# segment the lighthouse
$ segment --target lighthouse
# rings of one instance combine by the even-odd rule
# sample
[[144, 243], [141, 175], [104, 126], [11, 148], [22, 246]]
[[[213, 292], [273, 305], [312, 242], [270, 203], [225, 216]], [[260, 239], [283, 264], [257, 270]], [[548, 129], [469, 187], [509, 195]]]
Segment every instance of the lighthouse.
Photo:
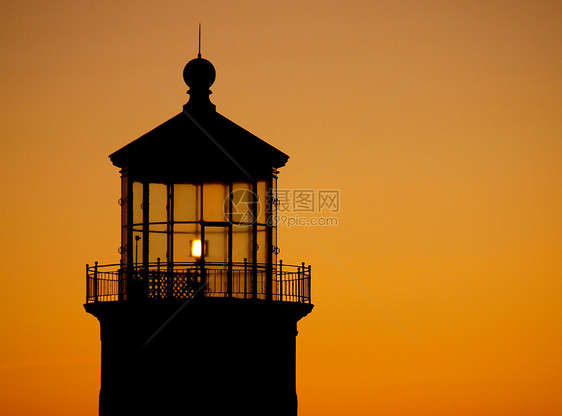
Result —
[[311, 266], [301, 261], [283, 263], [277, 241], [277, 183], [279, 171], [287, 162], [288, 156], [217, 112], [209, 97], [216, 74], [214, 66], [200, 55], [185, 65], [183, 77], [189, 88], [189, 99], [181, 112], [109, 156], [121, 174], [121, 232], [120, 259], [112, 264], [93, 263], [86, 266], [86, 311], [99, 319], [101, 346], [101, 384], [99, 402], [99, 415], [297, 415], [296, 374], [296, 341], [298, 321], [311, 312]]

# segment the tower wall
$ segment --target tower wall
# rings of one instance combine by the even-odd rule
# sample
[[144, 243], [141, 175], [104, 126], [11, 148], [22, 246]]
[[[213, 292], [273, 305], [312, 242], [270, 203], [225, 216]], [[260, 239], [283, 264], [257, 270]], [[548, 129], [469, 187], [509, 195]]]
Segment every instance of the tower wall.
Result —
[[[100, 320], [102, 349], [102, 366], [100, 400], [100, 415], [220, 415], [227, 414], [297, 416], [296, 382], [295, 378], [297, 321], [311, 310], [311, 305], [227, 299], [207, 299], [194, 300], [187, 304], [173, 302], [143, 303], [108, 303], [87, 305], [89, 311]], [[173, 314], [177, 314], [166, 325], [162, 326]]]

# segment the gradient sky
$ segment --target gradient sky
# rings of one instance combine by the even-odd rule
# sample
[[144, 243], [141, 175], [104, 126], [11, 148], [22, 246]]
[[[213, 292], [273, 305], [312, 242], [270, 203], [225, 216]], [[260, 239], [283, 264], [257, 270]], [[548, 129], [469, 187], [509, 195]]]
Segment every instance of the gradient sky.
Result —
[[[8, 415], [94, 415], [97, 411], [100, 351], [98, 322], [83, 310], [86, 262], [114, 263], [119, 257], [119, 173], [106, 156], [176, 114], [187, 99], [181, 73], [186, 62], [197, 55], [197, 23], [203, 23], [203, 54], [218, 70], [212, 97], [218, 111], [291, 156], [280, 176], [280, 189], [340, 189], [339, 226], [280, 228], [281, 258], [288, 263], [312, 263], [314, 312], [299, 323], [297, 380], [300, 415], [562, 415], [562, 142], [561, 127], [562, 7], [560, 2], [478, 1], [213, 2], [8, 1], [1, 5], [0, 218], [0, 413]], [[315, 177], [310, 176], [410, 78], [408, 82]]]

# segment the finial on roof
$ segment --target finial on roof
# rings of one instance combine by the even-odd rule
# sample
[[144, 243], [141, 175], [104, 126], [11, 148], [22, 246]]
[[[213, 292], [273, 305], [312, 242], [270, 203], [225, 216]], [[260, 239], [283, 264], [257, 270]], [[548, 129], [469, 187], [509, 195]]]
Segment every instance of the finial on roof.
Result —
[[190, 88], [188, 92], [190, 96], [188, 104], [186, 105], [188, 109], [195, 110], [216, 109], [209, 99], [209, 95], [212, 93], [209, 89], [215, 80], [216, 74], [214, 66], [208, 60], [201, 58], [201, 24], [199, 24], [199, 45], [198, 56], [187, 63], [183, 71], [183, 78], [185, 82]]

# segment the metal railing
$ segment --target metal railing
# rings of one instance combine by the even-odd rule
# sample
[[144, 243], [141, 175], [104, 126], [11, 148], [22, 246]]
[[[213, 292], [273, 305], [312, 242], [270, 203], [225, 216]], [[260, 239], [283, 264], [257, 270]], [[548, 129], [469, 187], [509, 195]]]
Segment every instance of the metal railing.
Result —
[[259, 299], [285, 302], [310, 303], [310, 287], [311, 267], [303, 263], [299, 266], [285, 264], [281, 261], [277, 264], [253, 264], [246, 261], [238, 263], [176, 263], [168, 265], [159, 261], [145, 265], [137, 264], [128, 268], [122, 264], [100, 265], [96, 262], [93, 266], [86, 265], [86, 303], [148, 299], [186, 299], [196, 296], [245, 299]]

